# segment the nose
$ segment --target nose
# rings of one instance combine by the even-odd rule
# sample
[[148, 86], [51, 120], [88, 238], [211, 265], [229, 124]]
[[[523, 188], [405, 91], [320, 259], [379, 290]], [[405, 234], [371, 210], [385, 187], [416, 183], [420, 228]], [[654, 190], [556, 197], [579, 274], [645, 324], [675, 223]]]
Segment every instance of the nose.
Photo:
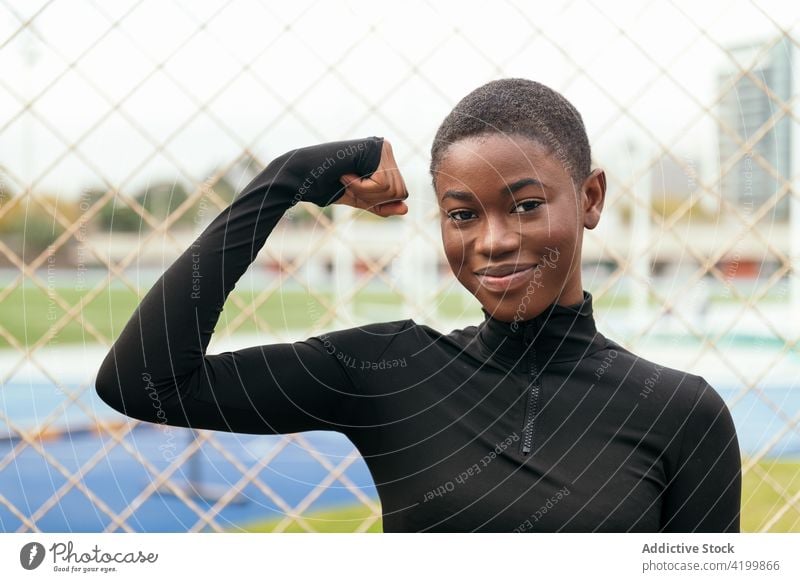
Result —
[[518, 252], [520, 245], [521, 233], [519, 220], [514, 220], [514, 217], [494, 216], [487, 216], [478, 230], [474, 244], [475, 251], [483, 256], [495, 258]]

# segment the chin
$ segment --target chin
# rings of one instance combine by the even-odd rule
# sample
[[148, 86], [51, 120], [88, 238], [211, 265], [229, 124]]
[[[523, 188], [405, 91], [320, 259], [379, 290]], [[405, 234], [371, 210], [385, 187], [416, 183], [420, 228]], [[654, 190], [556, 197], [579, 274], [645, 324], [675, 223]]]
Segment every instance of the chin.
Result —
[[483, 308], [492, 315], [492, 317], [498, 320], [507, 322], [520, 321], [534, 317], [529, 308], [524, 311], [519, 309], [520, 302], [514, 301], [510, 306], [506, 300], [500, 302], [484, 303]]
[[[516, 315], [516, 319], [527, 319], [529, 316], [525, 313], [521, 314], [520, 311], [521, 300], [525, 294], [509, 293], [502, 297], [497, 296], [493, 297], [491, 293], [478, 293], [476, 297], [484, 309], [496, 319], [510, 322], [514, 320]], [[526, 310], [529, 311], [531, 307], [529, 303]]]

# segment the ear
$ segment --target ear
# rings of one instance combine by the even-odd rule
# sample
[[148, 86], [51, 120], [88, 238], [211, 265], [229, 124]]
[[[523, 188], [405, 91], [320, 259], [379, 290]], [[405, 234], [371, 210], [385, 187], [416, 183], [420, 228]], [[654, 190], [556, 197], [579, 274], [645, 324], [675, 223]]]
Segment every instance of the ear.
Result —
[[584, 180], [581, 190], [581, 199], [583, 204], [584, 220], [584, 227], [588, 229], [594, 229], [598, 224], [603, 207], [606, 189], [606, 179], [604, 170], [597, 168], [591, 172], [589, 176]]

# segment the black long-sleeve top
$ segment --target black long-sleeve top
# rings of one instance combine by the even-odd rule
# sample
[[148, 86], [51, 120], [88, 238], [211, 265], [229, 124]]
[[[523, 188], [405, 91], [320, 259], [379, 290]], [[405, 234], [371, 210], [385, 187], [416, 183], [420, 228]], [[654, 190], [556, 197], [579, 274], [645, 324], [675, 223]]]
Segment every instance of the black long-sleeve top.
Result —
[[169, 267], [142, 300], [104, 360], [96, 378], [97, 394], [110, 406], [130, 417], [178, 426], [257, 434], [279, 434], [322, 429], [343, 432], [362, 453], [380, 495], [385, 532], [450, 531], [518, 532], [537, 531], [694, 531], [739, 532], [740, 521], [741, 465], [737, 438], [729, 411], [716, 391], [701, 377], [644, 360], [596, 331], [591, 294], [585, 291], [582, 303], [569, 306], [552, 305], [539, 315], [514, 327], [483, 310], [484, 321], [446, 334], [408, 318], [333, 331], [299, 341], [258, 346], [211, 355], [205, 351], [227, 297], [285, 211], [300, 200], [326, 207], [344, 193], [338, 177], [347, 172], [368, 176], [378, 167], [383, 137], [333, 142], [292, 150], [272, 161]]

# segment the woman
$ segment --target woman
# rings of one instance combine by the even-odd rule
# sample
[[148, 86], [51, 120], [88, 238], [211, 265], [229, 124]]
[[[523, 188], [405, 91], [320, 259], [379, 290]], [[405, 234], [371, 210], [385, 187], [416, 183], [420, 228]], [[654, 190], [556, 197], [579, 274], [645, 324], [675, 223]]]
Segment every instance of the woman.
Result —
[[702, 377], [648, 362], [601, 335], [594, 326], [591, 294], [582, 289], [580, 262], [583, 229], [597, 226], [607, 188], [603, 170], [590, 170], [590, 149], [580, 114], [559, 93], [532, 81], [512, 78], [490, 82], [464, 97], [439, 127], [432, 149], [431, 172], [440, 210], [444, 251], [456, 277], [482, 304], [483, 322], [445, 334], [409, 319], [335, 331], [301, 341], [260, 346], [214, 355], [204, 353], [226, 298], [285, 211], [301, 199], [319, 205], [346, 204], [384, 216], [405, 214], [407, 193], [387, 140], [377, 137], [327, 143], [290, 151], [270, 163], [167, 270], [142, 301], [101, 366], [95, 386], [102, 400], [133, 418], [182, 426], [248, 433], [287, 433], [319, 429], [341, 431], [358, 447], [371, 472], [382, 502], [384, 531], [683, 531], [739, 531], [740, 459], [735, 429], [724, 402]]

